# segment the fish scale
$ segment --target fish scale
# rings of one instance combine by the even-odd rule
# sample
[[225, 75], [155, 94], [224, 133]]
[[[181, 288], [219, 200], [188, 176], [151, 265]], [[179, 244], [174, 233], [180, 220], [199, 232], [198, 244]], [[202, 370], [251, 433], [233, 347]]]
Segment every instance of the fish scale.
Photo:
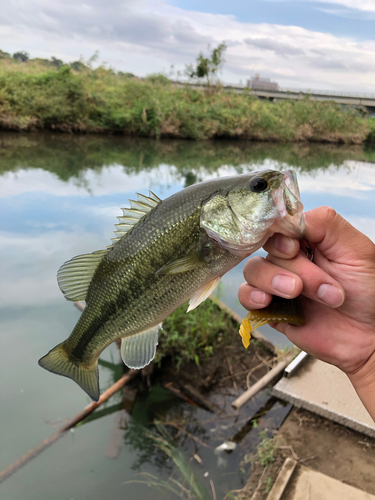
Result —
[[[57, 346], [38, 362], [49, 371], [73, 378], [95, 401], [99, 396], [97, 360], [102, 350], [115, 340], [121, 337], [123, 361], [130, 367], [141, 368], [152, 360], [155, 352], [160, 324], [177, 307], [190, 299], [189, 311], [204, 300], [218, 284], [220, 277], [261, 246], [277, 227], [290, 236], [301, 237], [302, 206], [293, 173], [268, 170], [212, 180], [191, 186], [162, 201], [150, 192], [149, 197], [138, 195], [138, 202], [131, 201], [131, 209], [123, 209], [123, 217], [119, 217], [113, 244], [105, 250], [74, 258], [63, 265], [58, 272], [59, 285], [68, 300], [86, 300], [87, 305], [68, 339]], [[293, 216], [286, 213], [293, 210]]]
[[[153, 246], [133, 257], [134, 262], [129, 270], [125, 259], [123, 277], [111, 286], [111, 302], [117, 294], [116, 309], [119, 313], [107, 318], [102, 312], [100, 316], [102, 322], [107, 321], [101, 339], [108, 339], [108, 344], [113, 341], [113, 335], [121, 334], [121, 338], [130, 335], [149, 325], [155, 326], [176, 308], [190, 298], [194, 291], [205, 281], [223, 265], [223, 260], [221, 256], [217, 265], [210, 268], [205, 267], [184, 273], [183, 276], [167, 275], [158, 278], [155, 273], [160, 267], [174, 255], [183, 255], [191, 249], [191, 241], [186, 240], [186, 245], [179, 245], [178, 254], [176, 248], [176, 242], [181, 240], [179, 232], [187, 230], [191, 235], [191, 227], [185, 227], [181, 225], [176, 231], [174, 226], [163, 234], [155, 243], [160, 249], [157, 261], [154, 261], [154, 267], [144, 264], [147, 260], [147, 252], [153, 253]], [[82, 340], [82, 336], [87, 329], [87, 322], [97, 317], [96, 310], [86, 308], [72, 333], [67, 346], [73, 350]], [[98, 290], [90, 295], [90, 287], [89, 289], [90, 300], [95, 300], [99, 303], [105, 302], [105, 295], [107, 291]], [[95, 354], [93, 350], [98, 346], [94, 345], [79, 359], [83, 361]], [[224, 250], [225, 257], [229, 263], [240, 260]], [[199, 225], [194, 223], [195, 229], [199, 237], [200, 230]], [[105, 257], [100, 265], [105, 267]], [[95, 335], [95, 330], [91, 329], [91, 336]], [[152, 293], [147, 292], [152, 286]], [[101, 269], [99, 267], [98, 272], [100, 276]], [[127, 300], [121, 301], [122, 296]], [[139, 272], [132, 272], [135, 268]], [[136, 288], [131, 290], [132, 284]]]

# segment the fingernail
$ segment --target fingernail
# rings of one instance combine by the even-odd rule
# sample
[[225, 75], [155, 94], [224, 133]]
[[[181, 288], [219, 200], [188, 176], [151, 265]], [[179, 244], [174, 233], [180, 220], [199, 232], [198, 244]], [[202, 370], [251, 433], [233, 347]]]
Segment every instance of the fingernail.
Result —
[[289, 277], [291, 276], [282, 275], [278, 275], [273, 278], [272, 283], [273, 288], [277, 291], [285, 295], [289, 295], [292, 294], [295, 288], [295, 282], [296, 282], [295, 278]]
[[263, 292], [259, 290], [253, 290], [250, 294], [250, 298], [252, 302], [259, 304], [264, 304], [266, 299], [266, 297], [265, 292]]
[[338, 288], [329, 284], [324, 284], [319, 287], [317, 294], [318, 298], [330, 306], [334, 307], [338, 307], [343, 303], [344, 299], [344, 295], [342, 291]]
[[285, 254], [289, 254], [293, 252], [295, 248], [295, 244], [293, 240], [289, 237], [287, 237], [283, 235], [277, 235], [274, 240], [274, 246], [276, 250]]

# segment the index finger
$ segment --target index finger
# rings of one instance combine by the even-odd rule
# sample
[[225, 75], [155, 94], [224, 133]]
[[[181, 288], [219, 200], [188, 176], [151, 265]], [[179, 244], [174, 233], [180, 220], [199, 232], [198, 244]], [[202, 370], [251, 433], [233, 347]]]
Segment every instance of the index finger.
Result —
[[295, 257], [298, 253], [300, 249], [300, 244], [298, 240], [291, 238], [279, 233], [275, 233], [272, 237], [271, 236], [263, 246], [264, 250], [270, 254], [276, 257], [287, 259], [291, 259]]

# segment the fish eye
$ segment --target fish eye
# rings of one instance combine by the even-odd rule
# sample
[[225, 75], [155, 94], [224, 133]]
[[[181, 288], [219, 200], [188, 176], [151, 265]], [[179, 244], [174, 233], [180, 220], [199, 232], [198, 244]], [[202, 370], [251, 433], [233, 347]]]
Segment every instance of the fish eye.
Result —
[[266, 180], [262, 177], [254, 177], [250, 182], [250, 190], [254, 192], [259, 193], [264, 191], [268, 188], [268, 184]]

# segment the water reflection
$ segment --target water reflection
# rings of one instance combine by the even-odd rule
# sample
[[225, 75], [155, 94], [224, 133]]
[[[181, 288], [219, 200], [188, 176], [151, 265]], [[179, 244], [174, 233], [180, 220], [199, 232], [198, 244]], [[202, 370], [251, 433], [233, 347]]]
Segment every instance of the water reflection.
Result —
[[[158, 141], [105, 136], [85, 136], [0, 134], [0, 214], [0, 290], [2, 349], [0, 353], [0, 436], [0, 468], [4, 468], [55, 430], [49, 422], [59, 422], [78, 413], [87, 401], [80, 389], [65, 379], [48, 374], [37, 366], [37, 359], [68, 335], [76, 322], [79, 314], [71, 304], [64, 301], [56, 283], [56, 272], [61, 264], [75, 255], [91, 252], [109, 245], [120, 210], [137, 191], [145, 193], [150, 189], [163, 198], [192, 183], [212, 177], [265, 168], [297, 169], [302, 197], [306, 210], [322, 205], [331, 205], [357, 227], [375, 240], [375, 165], [375, 151], [360, 148], [314, 145], [283, 145], [230, 142], [199, 143], [186, 141]], [[202, 409], [192, 415], [190, 408], [159, 388], [155, 393], [140, 395], [132, 409], [132, 417], [122, 438], [123, 448], [115, 462], [105, 457], [105, 450], [118, 414], [124, 411], [124, 403], [118, 395], [98, 414], [68, 438], [54, 445], [42, 456], [1, 486], [1, 498], [55, 499], [82, 498], [100, 499], [109, 494], [119, 499], [126, 493], [131, 497], [140, 498], [135, 485], [124, 488], [123, 483], [134, 476], [132, 467], [151, 470], [160, 466], [168, 476], [165, 458], [146, 443], [141, 431], [155, 416], [167, 420], [185, 419], [189, 424], [186, 429], [212, 446], [230, 432], [227, 421], [219, 428], [204, 421], [211, 417]], [[120, 376], [117, 348], [111, 347], [102, 354], [100, 362], [100, 377], [103, 390]], [[242, 315], [243, 311], [237, 300], [237, 289], [242, 280], [242, 267], [238, 266], [223, 278], [222, 299]], [[227, 480], [212, 457], [212, 450], [203, 447], [200, 453], [211, 474], [215, 474], [222, 483], [222, 492], [236, 482]], [[226, 472], [236, 477], [241, 452], [236, 450]], [[179, 438], [187, 453], [194, 452], [194, 443], [181, 432]], [[284, 338], [265, 328], [262, 332], [279, 344]], [[260, 395], [253, 403], [261, 407], [268, 395]], [[142, 498], [155, 498], [154, 492], [146, 492]], [[248, 435], [249, 447], [257, 436]], [[285, 410], [274, 408], [276, 414]], [[249, 416], [254, 408], [246, 409]]]
[[[326, 204], [333, 206], [360, 230], [375, 239], [375, 226], [373, 222], [373, 196], [375, 189], [374, 164], [368, 161], [375, 158], [374, 151], [361, 148], [314, 145], [283, 145], [236, 142], [219, 142], [199, 143], [187, 141], [164, 141], [110, 137], [0, 134], [0, 152], [4, 159], [1, 164], [0, 194], [3, 214], [8, 214], [1, 219], [1, 249], [3, 260], [1, 299], [3, 306], [34, 305], [44, 302], [51, 304], [62, 299], [55, 280], [56, 271], [62, 263], [73, 256], [102, 248], [109, 244], [120, 208], [127, 205], [127, 198], [134, 198], [135, 191], [146, 192], [150, 188], [163, 198], [194, 182], [216, 176], [233, 174], [261, 168], [295, 168], [298, 172], [303, 201], [306, 209]], [[224, 278], [223, 296], [230, 306], [241, 312], [234, 290], [241, 280], [242, 269], [240, 265]]]
[[0, 134], [0, 153], [2, 160], [0, 167], [0, 174], [21, 169], [37, 168], [56, 174], [60, 180], [66, 181], [73, 177], [79, 181], [83, 171], [90, 170], [100, 173], [105, 166], [122, 165], [124, 174], [131, 174], [148, 171], [165, 164], [174, 166], [179, 174], [187, 183], [195, 181], [203, 180], [199, 176], [215, 172], [223, 166], [230, 165], [241, 171], [249, 166], [266, 166], [268, 160], [281, 166], [290, 166], [302, 172], [326, 169], [331, 166], [338, 168], [349, 160], [356, 161], [375, 162], [375, 149], [361, 147], [313, 144], [284, 144], [241, 142], [233, 141], [201, 142], [169, 140], [158, 141], [149, 139], [108, 136], [75, 136], [44, 134], [9, 134]]

